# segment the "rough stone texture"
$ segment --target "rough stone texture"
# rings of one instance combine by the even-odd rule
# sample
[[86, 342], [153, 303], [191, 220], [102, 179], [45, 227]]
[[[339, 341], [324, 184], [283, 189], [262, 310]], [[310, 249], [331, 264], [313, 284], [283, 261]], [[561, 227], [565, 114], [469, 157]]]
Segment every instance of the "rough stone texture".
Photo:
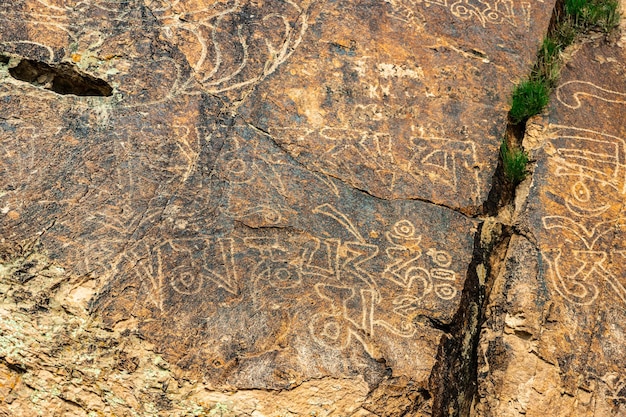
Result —
[[0, 215], [2, 300], [0, 306], [0, 412], [9, 415], [188, 415], [216, 414], [283, 415], [426, 415], [444, 412], [445, 400], [432, 398], [441, 386], [433, 369], [455, 359], [445, 357], [454, 317], [468, 317], [463, 302], [479, 221], [466, 215], [479, 213], [490, 190], [511, 87], [527, 72], [549, 21], [553, 2], [489, 1], [210, 1], [25, 0], [0, 3]]
[[481, 337], [479, 360], [480, 395], [474, 416], [626, 416], [626, 277], [626, 218], [625, 214], [626, 174], [626, 52], [623, 46], [594, 42], [575, 47], [554, 94], [549, 115], [533, 121], [526, 145], [532, 149], [536, 165], [526, 201], [518, 199], [518, 228], [524, 236], [513, 236], [502, 272], [495, 281]]
[[535, 58], [536, 46], [545, 31], [554, 3], [441, 1], [392, 0], [388, 1], [329, 2], [310, 25], [306, 39], [278, 74], [258, 87], [240, 112], [262, 129], [273, 135], [280, 146], [310, 169], [330, 175], [379, 197], [427, 200], [471, 213], [476, 213], [487, 197], [496, 165], [497, 152], [513, 83], [524, 77]]

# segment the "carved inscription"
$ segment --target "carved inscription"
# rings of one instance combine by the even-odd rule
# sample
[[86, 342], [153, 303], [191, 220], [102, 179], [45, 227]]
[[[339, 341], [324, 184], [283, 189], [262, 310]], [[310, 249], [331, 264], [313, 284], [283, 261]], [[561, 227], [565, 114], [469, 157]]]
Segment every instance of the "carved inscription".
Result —
[[[549, 233], [560, 234], [562, 243], [555, 249], [546, 250], [545, 254], [555, 288], [564, 298], [573, 303], [585, 305], [595, 302], [604, 288], [626, 303], [626, 291], [623, 272], [624, 252], [621, 242], [616, 241], [614, 236], [626, 227], [626, 219], [621, 208], [626, 191], [626, 141], [622, 138], [591, 129], [570, 126], [552, 125], [553, 131], [550, 139], [551, 151], [550, 163], [552, 175], [561, 190], [566, 190], [566, 194], [549, 191], [550, 198], [554, 201], [552, 212], [542, 218], [543, 227]], [[582, 98], [620, 105], [626, 104], [625, 94], [605, 89], [585, 81], [570, 81], [557, 87], [557, 98], [564, 107], [576, 110], [582, 107]]]
[[246, 87], [260, 81], [272, 73], [291, 56], [301, 42], [308, 25], [307, 21], [308, 17], [307, 12], [297, 3], [291, 0], [262, 2], [226, 1], [217, 1], [203, 6], [199, 2], [182, 0], [174, 2], [165, 2], [162, 6], [153, 10], [158, 19], [166, 39], [173, 41], [184, 53], [197, 79], [205, 91], [216, 94]]
[[[469, 201], [478, 202], [480, 194], [480, 183], [476, 145], [472, 140], [459, 140], [436, 137], [409, 137], [407, 143], [388, 134], [356, 129], [326, 127], [318, 130], [286, 128], [276, 130], [294, 142], [314, 141], [325, 146], [323, 157], [324, 167], [312, 160], [318, 170], [338, 176], [351, 175], [351, 181], [358, 183], [363, 182], [363, 171], [366, 171], [371, 179], [385, 187], [390, 196], [397, 191], [398, 186], [406, 183], [417, 184], [429, 189], [436, 185], [455, 195], [462, 193], [467, 196]], [[354, 172], [354, 167], [359, 167], [359, 172]], [[345, 164], [349, 159], [350, 165]]]
[[477, 23], [484, 27], [488, 25], [508, 25], [516, 27], [522, 25], [528, 26], [530, 22], [530, 14], [531, 6], [529, 2], [520, 2], [517, 6], [513, 0], [395, 0], [386, 0], [408, 21], [412, 20], [415, 12], [413, 10], [426, 7], [437, 6], [445, 8], [455, 17], [462, 20], [469, 20]]
[[[164, 315], [178, 304], [174, 301], [182, 297], [213, 297], [221, 289], [220, 299], [244, 303], [252, 302], [256, 309], [288, 311], [294, 308], [305, 293], [315, 301], [315, 311], [308, 322], [309, 335], [317, 344], [334, 349], [346, 349], [352, 341], [360, 343], [372, 356], [376, 354], [375, 339], [379, 332], [401, 338], [413, 338], [418, 332], [417, 316], [427, 314], [434, 308], [443, 308], [458, 297], [462, 282], [457, 260], [444, 248], [424, 246], [426, 240], [414, 222], [408, 219], [398, 220], [375, 242], [367, 238], [349, 216], [329, 202], [314, 208], [311, 214], [340, 231], [341, 237], [298, 234], [287, 237], [279, 233], [253, 233], [221, 238], [170, 239], [156, 246], [140, 242], [127, 250], [118, 273], [131, 277], [131, 281], [139, 282], [146, 301]], [[251, 266], [244, 269], [236, 260], [246, 258]]]

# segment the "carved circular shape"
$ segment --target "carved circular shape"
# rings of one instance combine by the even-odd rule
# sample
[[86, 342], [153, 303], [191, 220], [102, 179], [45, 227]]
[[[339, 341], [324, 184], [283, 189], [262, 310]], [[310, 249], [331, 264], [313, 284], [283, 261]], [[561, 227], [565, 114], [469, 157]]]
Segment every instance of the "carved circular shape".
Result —
[[428, 253], [432, 258], [433, 262], [439, 266], [443, 267], [447, 267], [451, 265], [452, 260], [451, 255], [444, 251], [438, 251], [433, 249], [428, 252]]
[[445, 300], [449, 300], [454, 298], [456, 296], [457, 292], [456, 288], [448, 284], [441, 284], [435, 286], [435, 292], [438, 297]]
[[590, 191], [586, 185], [583, 182], [579, 181], [572, 186], [572, 193], [576, 199], [577, 200], [581, 202], [589, 202], [590, 200]]
[[228, 164], [227, 168], [230, 173], [239, 174], [243, 174], [246, 170], [246, 165], [244, 161], [240, 159], [235, 159], [231, 161]]
[[406, 238], [414, 236], [415, 232], [415, 227], [410, 221], [406, 220], [401, 220], [394, 225], [393, 231], [397, 236]]
[[197, 294], [202, 288], [204, 283], [204, 279], [199, 275], [194, 274], [190, 272], [183, 272], [176, 277], [171, 283], [171, 287], [172, 286], [176, 292], [187, 295]]
[[496, 11], [493, 11], [493, 10], [486, 13], [485, 14], [486, 19], [492, 22], [497, 22], [501, 19], [501, 15]]
[[344, 349], [348, 345], [350, 337], [349, 332], [349, 327], [343, 318], [339, 316], [324, 314], [317, 314], [313, 316], [310, 326], [310, 330], [315, 340], [319, 343], [326, 346], [337, 349]]
[[285, 289], [294, 288], [302, 284], [302, 280], [299, 272], [289, 265], [281, 262], [264, 261], [259, 268], [260, 272], [259, 277], [267, 281], [272, 287]]

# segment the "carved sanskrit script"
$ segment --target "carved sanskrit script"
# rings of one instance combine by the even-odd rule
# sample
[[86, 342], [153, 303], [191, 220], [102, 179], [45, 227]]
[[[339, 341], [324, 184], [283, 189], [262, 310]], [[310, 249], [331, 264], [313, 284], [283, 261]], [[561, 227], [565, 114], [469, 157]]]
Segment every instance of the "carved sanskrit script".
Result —
[[[402, 338], [412, 338], [418, 330], [414, 319], [435, 306], [442, 307], [459, 295], [460, 277], [454, 269], [455, 260], [449, 251], [427, 246], [413, 221], [407, 219], [399, 220], [374, 243], [365, 238], [353, 221], [333, 205], [326, 203], [313, 208], [312, 214], [337, 227], [343, 237], [324, 237], [305, 234], [286, 237], [277, 233], [206, 239], [171, 239], [156, 246], [139, 243], [127, 252], [123, 274], [133, 274], [143, 287], [150, 303], [163, 313], [175, 303], [166, 299], [221, 293], [221, 298], [241, 302], [251, 301], [258, 309], [287, 310], [302, 294], [310, 294], [319, 308], [309, 321], [309, 334], [318, 343], [330, 348], [345, 349], [352, 339], [360, 342], [368, 352], [374, 354], [373, 339], [379, 331]], [[251, 268], [243, 270], [236, 262], [243, 257], [252, 260]]]
[[[595, 301], [601, 292], [601, 285], [626, 303], [626, 291], [622, 266], [626, 258], [626, 251], [621, 249], [621, 242], [615, 241], [615, 235], [626, 226], [626, 219], [621, 208], [626, 191], [626, 141], [622, 138], [593, 130], [569, 126], [554, 125], [550, 141], [554, 153], [550, 159], [551, 169], [561, 188], [570, 191], [562, 197], [550, 192], [559, 209], [541, 219], [545, 231], [562, 234], [560, 248], [545, 251], [556, 290], [566, 299], [576, 304], [589, 304]], [[624, 104], [624, 94], [604, 89], [588, 82], [572, 81], [557, 87], [557, 98], [565, 106], [575, 110], [581, 107], [581, 97], [601, 100], [608, 103]]]
[[519, 25], [529, 25], [531, 5], [529, 2], [521, 2], [517, 8], [512, 0], [397, 0], [386, 0], [407, 20], [412, 20], [416, 9], [433, 6], [438, 6], [446, 8], [454, 16], [462, 20], [470, 20], [476, 22], [485, 28], [488, 25], [498, 25], [505, 24], [516, 27]]
[[[471, 140], [461, 140], [448, 138], [415, 136], [409, 137], [407, 143], [386, 133], [379, 133], [363, 129], [326, 127], [318, 130], [287, 127], [275, 130], [292, 142], [313, 141], [323, 147], [322, 163], [316, 160], [310, 162], [321, 172], [328, 172], [335, 176], [349, 176], [351, 182], [362, 183], [367, 172], [368, 183], [374, 182], [381, 185], [392, 195], [397, 189], [399, 184], [409, 183], [430, 189], [435, 185], [443, 188], [451, 194], [466, 193], [470, 201], [478, 203], [480, 192], [480, 180], [477, 165], [478, 157], [475, 143]], [[359, 167], [358, 171], [344, 163], [349, 160]]]

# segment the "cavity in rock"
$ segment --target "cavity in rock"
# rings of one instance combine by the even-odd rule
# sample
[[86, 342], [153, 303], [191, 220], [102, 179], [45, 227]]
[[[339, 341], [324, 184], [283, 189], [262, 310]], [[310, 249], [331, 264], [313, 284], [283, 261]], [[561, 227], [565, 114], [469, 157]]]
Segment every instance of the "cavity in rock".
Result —
[[65, 63], [52, 66], [42, 62], [28, 59], [22, 59], [17, 66], [9, 69], [9, 73], [13, 78], [39, 86], [63, 95], [71, 94], [79, 96], [112, 96], [112, 87], [105, 81], [88, 75], [79, 73], [71, 64]]

